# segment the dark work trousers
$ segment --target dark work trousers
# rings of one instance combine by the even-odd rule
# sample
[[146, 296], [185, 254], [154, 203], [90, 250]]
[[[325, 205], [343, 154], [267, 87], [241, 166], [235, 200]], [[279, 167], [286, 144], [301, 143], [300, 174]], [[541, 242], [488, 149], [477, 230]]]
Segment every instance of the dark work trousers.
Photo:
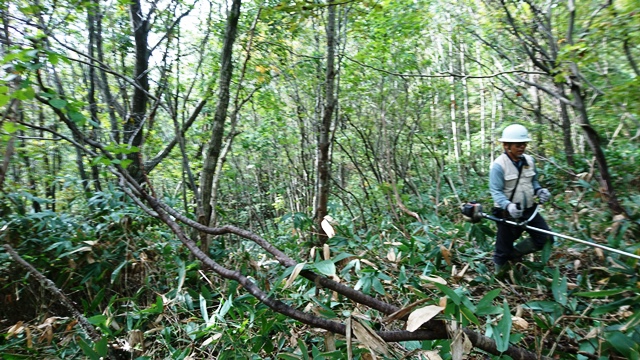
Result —
[[[514, 249], [514, 243], [522, 234], [525, 230], [530, 235], [538, 250], [542, 249], [547, 241], [553, 242], [553, 237], [549, 235], [519, 226], [510, 225], [505, 223], [497, 222], [497, 235], [494, 256], [494, 262], [498, 265], [503, 265], [517, 256]], [[537, 214], [527, 225], [537, 228], [550, 231], [550, 229], [541, 214]], [[533, 213], [535, 206], [525, 210], [523, 214], [523, 219], [528, 219]]]

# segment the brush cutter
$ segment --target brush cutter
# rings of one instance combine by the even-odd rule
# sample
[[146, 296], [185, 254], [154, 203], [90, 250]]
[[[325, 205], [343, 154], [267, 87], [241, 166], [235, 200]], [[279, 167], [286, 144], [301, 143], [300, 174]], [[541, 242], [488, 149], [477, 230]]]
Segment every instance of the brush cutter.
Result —
[[515, 221], [490, 215], [483, 212], [481, 204], [474, 202], [469, 202], [461, 206], [461, 210], [466, 220], [474, 223], [478, 223], [484, 218], [497, 222], [509, 224], [509, 225], [521, 227], [546, 234], [566, 239], [583, 244], [622, 255], [631, 257], [636, 259], [640, 259], [639, 255], [634, 254], [616, 249], [596, 243], [583, 240], [573, 237], [538, 228], [527, 225], [529, 221], [534, 218], [538, 211], [537, 205], [536, 208], [532, 215], [527, 219], [522, 221]]

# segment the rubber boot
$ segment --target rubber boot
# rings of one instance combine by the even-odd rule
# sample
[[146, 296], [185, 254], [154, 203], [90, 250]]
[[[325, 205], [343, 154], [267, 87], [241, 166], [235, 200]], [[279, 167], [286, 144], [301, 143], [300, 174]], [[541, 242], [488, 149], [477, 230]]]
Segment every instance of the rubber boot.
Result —
[[494, 269], [494, 274], [495, 278], [502, 280], [506, 278], [509, 271], [511, 267], [509, 263], [508, 262], [506, 263], [501, 265], [497, 264], [494, 263], [495, 268]]
[[515, 252], [513, 255], [513, 260], [517, 262], [521, 261], [523, 256], [540, 250], [531, 238], [527, 237], [519, 242], [514, 246]]

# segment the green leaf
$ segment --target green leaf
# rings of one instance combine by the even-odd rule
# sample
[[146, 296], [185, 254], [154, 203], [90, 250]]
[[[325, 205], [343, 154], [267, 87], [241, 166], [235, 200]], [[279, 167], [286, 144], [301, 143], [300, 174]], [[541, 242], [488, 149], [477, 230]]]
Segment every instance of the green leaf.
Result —
[[94, 360], [99, 360], [102, 358], [97, 352], [92, 349], [90, 345], [86, 343], [83, 339], [79, 338], [78, 339], [78, 344], [81, 348], [84, 353], [89, 359]]
[[107, 338], [105, 337], [101, 337], [99, 341], [95, 342], [95, 346], [94, 348], [96, 352], [101, 358], [105, 358], [107, 356], [108, 352], [108, 345]]
[[122, 168], [126, 168], [134, 161], [130, 159], [122, 159], [124, 160], [120, 160], [120, 164]]
[[476, 307], [476, 311], [477, 315], [486, 315], [494, 313], [495, 309], [500, 307], [493, 306], [493, 301], [500, 293], [502, 289], [498, 288], [487, 293], [478, 303]]
[[0, 107], [3, 106], [5, 106], [10, 101], [11, 97], [5, 94], [0, 94]]
[[[86, 118], [82, 113], [75, 111], [69, 111], [68, 114], [70, 120], [77, 124], [83, 126], [86, 122]], [[50, 103], [54, 101], [53, 99]]]
[[446, 286], [442, 284], [436, 283], [434, 283], [435, 286], [446, 295], [453, 301], [455, 305], [460, 305], [461, 299], [461, 297], [453, 290]]
[[125, 260], [112, 272], [110, 282], [111, 280], [111, 284], [114, 284], [119, 274], [124, 267], [125, 266], [128, 264], [128, 260]]
[[99, 325], [105, 323], [107, 319], [107, 316], [103, 315], [96, 315], [87, 319], [87, 321], [93, 325]]
[[300, 357], [295, 355], [282, 353], [280, 354], [278, 354], [278, 359], [291, 360], [300, 360]]
[[503, 305], [503, 309], [504, 309], [502, 318], [494, 329], [493, 337], [496, 343], [497, 350], [500, 352], [504, 352], [509, 348], [510, 334], [512, 323], [510, 311], [506, 300]]
[[562, 305], [565, 306], [567, 305], [567, 280], [565, 276], [560, 277], [559, 267], [556, 267], [554, 273], [552, 285], [552, 292], [555, 300]]
[[67, 101], [60, 99], [51, 99], [49, 102], [50, 105], [58, 109], [62, 109], [67, 105]]
[[305, 360], [309, 360], [308, 352], [308, 348], [305, 343], [302, 339], [298, 339], [298, 345], [302, 353], [302, 358]]
[[19, 125], [15, 123], [7, 121], [8, 122], [4, 122], [2, 126], [4, 132], [11, 134], [16, 132], [24, 128], [24, 126]]
[[30, 100], [34, 99], [35, 95], [35, 91], [31, 87], [27, 87], [25, 88], [19, 89], [14, 92], [13, 95], [16, 99], [23, 101]]
[[587, 292], [581, 292], [573, 293], [574, 296], [578, 296], [592, 298], [602, 298], [619, 294], [624, 292], [628, 290], [629, 289], [609, 289], [611, 290], [606, 290]]
[[373, 289], [377, 292], [382, 295], [384, 295], [386, 294], [383, 286], [379, 278], [375, 277], [377, 278], [373, 278], [372, 285]]
[[201, 295], [203, 294], [199, 294], [199, 301], [200, 311], [201, 311], [204, 322], [207, 323], [209, 322], [209, 315], [208, 315], [206, 299]]
[[325, 260], [313, 264], [313, 266], [317, 271], [326, 276], [330, 276], [335, 275], [336, 271], [335, 263], [331, 260]]
[[612, 332], [605, 332], [605, 338], [609, 344], [611, 344], [619, 353], [623, 355], [628, 359], [638, 359], [638, 349], [640, 346], [638, 343], [621, 332], [617, 331]]
[[[480, 322], [479, 320], [471, 310], [465, 306], [461, 306], [460, 309], [463, 315], [467, 320], [476, 325], [480, 326]], [[465, 325], [464, 322], [463, 325]]]

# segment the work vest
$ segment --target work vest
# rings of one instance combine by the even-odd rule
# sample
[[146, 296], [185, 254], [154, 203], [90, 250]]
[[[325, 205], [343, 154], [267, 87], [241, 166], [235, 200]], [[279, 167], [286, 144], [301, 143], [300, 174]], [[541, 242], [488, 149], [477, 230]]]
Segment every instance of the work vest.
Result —
[[[518, 181], [518, 170], [507, 154], [504, 153], [494, 161], [494, 166], [498, 165], [502, 167], [504, 174], [504, 178], [505, 182], [503, 191], [507, 198], [511, 198], [512, 194], [515, 190], [515, 194], [510, 202], [515, 203], [520, 203], [521, 209], [526, 209], [534, 205], [534, 199], [533, 178], [535, 174], [534, 157], [524, 154], [527, 164], [522, 166], [522, 172]], [[494, 206], [499, 207], [497, 203]], [[516, 184], [517, 181], [517, 188], [515, 189]]]

